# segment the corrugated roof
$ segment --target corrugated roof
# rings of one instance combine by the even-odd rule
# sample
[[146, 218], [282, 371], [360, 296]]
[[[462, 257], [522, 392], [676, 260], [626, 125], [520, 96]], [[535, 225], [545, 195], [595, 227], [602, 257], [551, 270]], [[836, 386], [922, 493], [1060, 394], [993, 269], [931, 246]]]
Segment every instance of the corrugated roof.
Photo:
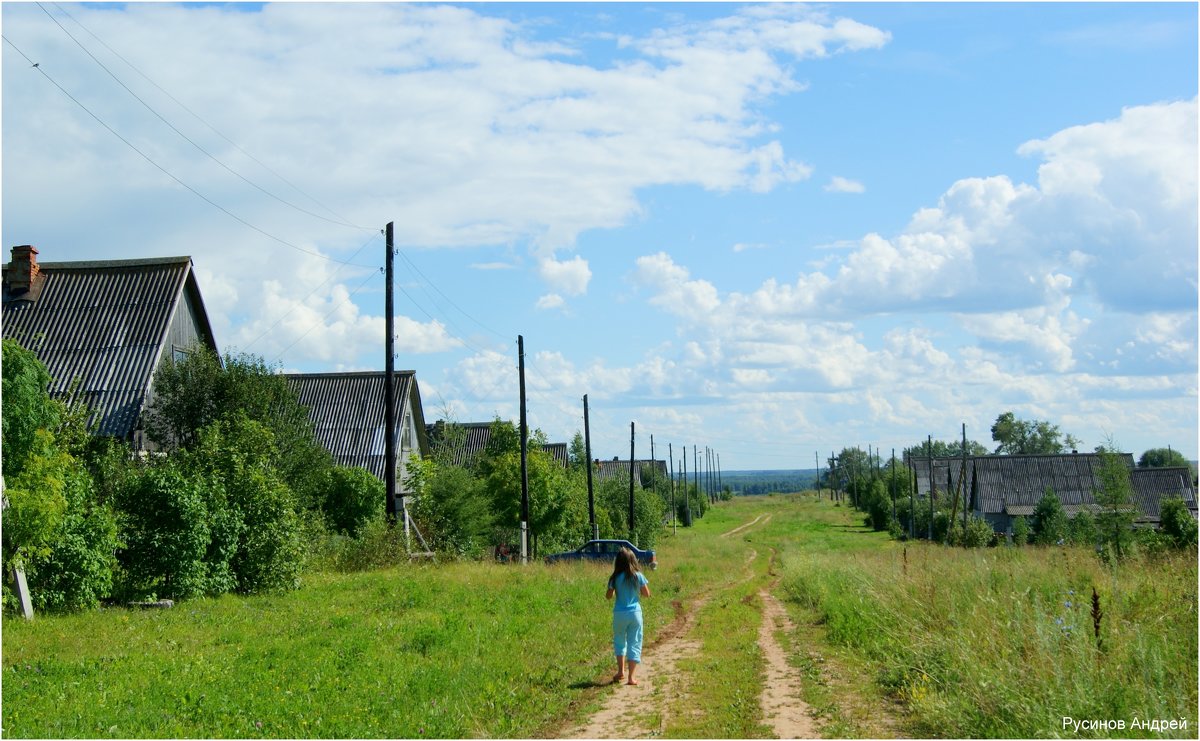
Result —
[[[446, 434], [442, 431], [448, 426], [457, 428], [453, 435], [456, 440], [461, 440], [461, 444], [455, 444], [450, 451], [453, 465], [468, 467], [473, 467], [486, 448], [490, 438], [492, 422], [456, 422], [448, 424], [442, 421], [425, 426], [432, 450], [436, 450], [445, 443]], [[543, 451], [548, 453], [564, 467], [569, 465], [568, 443], [547, 443], [542, 446]]]
[[[1086, 509], [1095, 504], [1094, 493], [1100, 486], [1101, 455], [1096, 454], [1065, 454], [1061, 455], [1045, 455], [981, 456], [970, 459], [974, 477], [976, 508], [985, 513], [1012, 513], [1036, 506], [1048, 487], [1052, 489], [1068, 512]], [[1131, 454], [1121, 454], [1126, 465], [1132, 469], [1133, 461]]]
[[40, 263], [38, 276], [30, 293], [10, 294], [6, 279], [3, 306], [3, 336], [16, 339], [34, 352], [46, 366], [52, 378], [50, 393], [57, 398], [67, 399], [73, 381], [80, 380], [73, 400], [81, 401], [98, 410], [97, 433], [127, 438], [136, 426], [172, 319], [185, 291], [192, 291], [202, 334], [215, 352], [215, 343], [192, 270], [190, 256], [151, 259]]
[[[943, 495], [960, 489], [959, 477], [962, 466], [962, 457], [933, 457], [933, 478], [939, 498]], [[924, 456], [914, 456], [909, 458], [908, 465], [914, 472], [917, 484], [916, 489], [917, 496], [927, 496], [930, 490], [930, 473], [929, 458]], [[969, 482], [973, 471], [972, 458], [968, 457], [967, 462], [967, 481]], [[963, 484], [969, 487], [969, 483]]]
[[1160, 467], [1158, 468], [1135, 468], [1130, 473], [1130, 479], [1134, 500], [1140, 510], [1150, 519], [1157, 520], [1160, 516], [1161, 501], [1171, 498], [1180, 498], [1194, 514], [1197, 510], [1196, 492], [1193, 483], [1191, 468], [1185, 467]]
[[[331, 453], [340, 465], [365, 468], [382, 479], [385, 472], [384, 395], [385, 373], [381, 371], [343, 373], [285, 374], [289, 383], [297, 392], [299, 403], [308, 408], [316, 439]], [[413, 422], [418, 435], [418, 455], [425, 455], [428, 447], [420, 398], [414, 371], [395, 371], [396, 384], [394, 398], [397, 428], [403, 423], [406, 405], [410, 405], [414, 415]], [[403, 455], [397, 447], [397, 456]]]
[[[630, 476], [629, 459], [619, 459], [615, 460], [593, 460], [593, 481], [597, 483], [614, 477], [627, 482]], [[637, 459], [635, 461], [639, 484], [646, 489], [651, 483], [648, 478], [643, 475], [647, 466], [653, 466], [656, 470], [658, 476], [665, 480], [669, 478], [667, 463], [663, 460]]]

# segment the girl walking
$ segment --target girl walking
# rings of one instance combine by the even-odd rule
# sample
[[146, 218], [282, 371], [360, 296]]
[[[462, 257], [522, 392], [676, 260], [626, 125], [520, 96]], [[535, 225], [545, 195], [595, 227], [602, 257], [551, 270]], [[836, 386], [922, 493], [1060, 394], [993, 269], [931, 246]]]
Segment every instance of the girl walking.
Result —
[[643, 620], [639, 596], [650, 597], [648, 581], [640, 571], [636, 556], [629, 548], [622, 547], [615, 558], [613, 573], [607, 584], [606, 599], [615, 599], [613, 609], [613, 643], [617, 666], [617, 671], [613, 681], [618, 682], [625, 678], [626, 669], [628, 673], [627, 685], [638, 685], [634, 672], [640, 662], [643, 636]]

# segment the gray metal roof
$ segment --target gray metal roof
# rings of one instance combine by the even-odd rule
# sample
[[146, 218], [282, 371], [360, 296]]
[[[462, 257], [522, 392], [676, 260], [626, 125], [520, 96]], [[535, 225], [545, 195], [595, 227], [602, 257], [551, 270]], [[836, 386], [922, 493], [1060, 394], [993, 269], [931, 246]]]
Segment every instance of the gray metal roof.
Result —
[[[1100, 486], [1101, 455], [1096, 454], [1066, 454], [1062, 455], [1043, 455], [981, 456], [970, 459], [974, 477], [974, 493], [977, 510], [987, 513], [1015, 512], [1020, 507], [1034, 507], [1045, 493], [1047, 488], [1052, 489], [1066, 510], [1095, 504], [1094, 493]], [[1134, 467], [1131, 454], [1120, 454], [1127, 467]]]
[[[490, 439], [492, 422], [458, 422], [448, 423], [440, 420], [425, 427], [432, 450], [437, 450], [442, 444], [447, 444], [444, 431], [446, 427], [456, 428], [456, 436], [462, 441], [450, 450], [453, 465], [468, 467], [473, 467], [486, 448]], [[542, 450], [547, 453], [564, 467], [569, 466], [569, 453], [567, 443], [547, 443], [542, 446]]]
[[[183, 305], [191, 304], [202, 340], [215, 352], [216, 345], [188, 256], [147, 259], [40, 263], [32, 291], [15, 295], [8, 290], [9, 264], [4, 266], [3, 337], [15, 339], [34, 352], [47, 367], [52, 379], [49, 390], [54, 397], [70, 401], [81, 401], [98, 410], [97, 433], [125, 438], [131, 436], [150, 390], [154, 371], [163, 355], [172, 322]], [[79, 385], [74, 396], [68, 399], [71, 384], [78, 378]]]
[[[936, 485], [936, 490], [939, 498], [947, 493], [959, 490], [959, 478], [962, 467], [962, 457], [935, 457], [932, 462], [933, 480]], [[930, 490], [930, 471], [929, 458], [924, 456], [911, 456], [908, 461], [909, 467], [913, 470], [916, 480], [916, 496], [927, 496]], [[967, 483], [973, 474], [972, 457], [967, 458]], [[969, 486], [969, 482], [964, 485]]]
[[[299, 374], [284, 374], [289, 383], [297, 392], [299, 403], [308, 408], [316, 439], [331, 453], [339, 465], [365, 468], [382, 479], [385, 472], [384, 394], [385, 374], [382, 370], [365, 372]], [[418, 439], [416, 454], [422, 456], [429, 452], [421, 402], [414, 371], [395, 371], [396, 381], [394, 399], [397, 428], [402, 425], [406, 409], [410, 409]], [[397, 456], [408, 453], [397, 447]]]
[[[593, 480], [598, 483], [610, 478], [618, 478], [623, 481], [628, 481], [630, 474], [629, 459], [618, 459], [614, 460], [593, 460]], [[653, 466], [659, 477], [664, 480], [669, 478], [666, 460], [635, 459], [635, 461], [639, 484], [645, 488], [649, 487], [651, 483], [648, 477], [644, 476], [644, 469], [649, 466]]]
[[1197, 510], [1196, 492], [1193, 483], [1191, 468], [1185, 467], [1158, 467], [1156, 468], [1135, 468], [1129, 473], [1134, 502], [1147, 519], [1156, 520], [1160, 519], [1160, 509], [1162, 501], [1172, 498], [1180, 498], [1194, 515]]

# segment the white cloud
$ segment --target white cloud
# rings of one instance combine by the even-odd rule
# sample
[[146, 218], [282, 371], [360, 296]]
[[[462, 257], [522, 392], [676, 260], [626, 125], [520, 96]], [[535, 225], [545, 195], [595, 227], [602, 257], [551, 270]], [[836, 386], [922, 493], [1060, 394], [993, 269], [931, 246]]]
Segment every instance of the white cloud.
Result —
[[549, 286], [569, 295], [580, 295], [586, 293], [592, 274], [587, 261], [577, 255], [567, 261], [559, 261], [551, 257], [541, 260], [539, 264], [539, 273]]
[[536, 303], [536, 308], [544, 310], [562, 308], [565, 304], [563, 297], [557, 294], [547, 294], [540, 297]]
[[860, 182], [839, 176], [832, 176], [830, 182], [823, 187], [828, 192], [861, 194], [866, 191], [865, 185]]
[[733, 252], [738, 253], [749, 250], [765, 249], [769, 246], [761, 243], [735, 243], [732, 248]]

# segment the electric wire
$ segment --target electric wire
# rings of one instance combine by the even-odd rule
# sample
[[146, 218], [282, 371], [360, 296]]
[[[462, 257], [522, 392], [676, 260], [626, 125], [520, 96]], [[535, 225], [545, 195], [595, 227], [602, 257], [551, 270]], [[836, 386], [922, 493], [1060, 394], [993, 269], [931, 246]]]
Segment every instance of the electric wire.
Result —
[[498, 332], [485, 325], [469, 313], [464, 310], [448, 296], [430, 279], [424, 273], [409, 257], [400, 251], [401, 258], [421, 276], [426, 282], [452, 306], [477, 325], [486, 331], [501, 339], [508, 340], [509, 337]]
[[276, 361], [282, 362], [284, 354], [298, 343], [318, 326], [324, 326], [325, 321], [344, 306], [374, 277], [379, 273], [372, 272], [342, 301], [322, 317], [320, 321], [313, 324], [290, 344], [277, 354]]
[[341, 221], [331, 219], [303, 208], [280, 197], [260, 186], [232, 168], [184, 133], [168, 120], [128, 86], [102, 62], [51, 14], [39, 1], [38, 6], [62, 31], [118, 84], [144, 107], [168, 127], [196, 149], [228, 172], [269, 197], [299, 212], [336, 225], [360, 229], [368, 228]]
[[[135, 65], [110, 46], [101, 38], [57, 3], [53, 3], [56, 9], [71, 20], [126, 65], [188, 113], [229, 144], [298, 193], [343, 221], [348, 222], [347, 218], [308, 193], [244, 149], [143, 72]], [[372, 228], [349, 224], [357, 228], [368, 229]]]
[[[298, 306], [294, 306], [281, 315], [274, 323], [252, 340], [244, 347], [247, 351], [295, 311]], [[315, 287], [297, 304], [302, 305], [319, 290], [334, 279], [345, 264], [337, 266], [330, 275]], [[349, 259], [354, 260], [365, 248], [382, 235], [382, 230], [363, 243]]]
[[8, 44], [24, 58], [47, 80], [96, 121], [154, 167], [199, 198], [236, 221], [269, 239], [297, 251], [332, 262], [354, 265], [358, 267], [377, 267], [372, 265], [358, 265], [344, 261], [301, 247], [268, 232], [228, 210], [185, 182], [165, 168], [110, 126], [102, 119], [76, 98], [53, 78], [39, 63], [35, 63], [6, 36], [0, 35], [4, 42]]

